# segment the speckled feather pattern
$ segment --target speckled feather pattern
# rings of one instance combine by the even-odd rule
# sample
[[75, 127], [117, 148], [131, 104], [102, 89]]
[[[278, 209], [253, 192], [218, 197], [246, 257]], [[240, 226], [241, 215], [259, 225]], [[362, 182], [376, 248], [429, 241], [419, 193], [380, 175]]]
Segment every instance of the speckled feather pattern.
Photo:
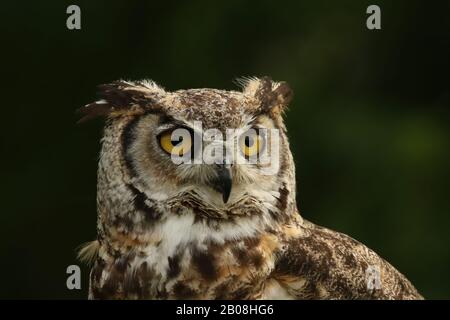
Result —
[[[282, 116], [292, 97], [292, 93], [287, 84], [274, 82], [267, 78], [250, 78], [242, 81], [242, 91], [229, 91], [213, 89], [193, 89], [168, 92], [151, 81], [132, 82], [120, 81], [100, 87], [101, 99], [80, 109], [84, 121], [99, 116], [106, 117], [98, 170], [97, 200], [98, 218], [98, 238], [83, 250], [82, 254], [94, 261], [90, 276], [90, 299], [422, 299], [420, 295], [410, 282], [392, 266], [367, 247], [346, 235], [310, 223], [301, 217], [296, 206], [295, 168]], [[163, 126], [182, 123], [189, 127], [193, 121], [201, 121], [204, 129], [216, 128], [223, 132], [228, 128], [242, 128], [257, 123], [263, 127], [279, 129], [281, 149], [278, 174], [261, 176], [256, 167], [233, 165], [233, 184], [230, 200], [224, 204], [219, 193], [208, 184], [215, 176], [215, 171], [208, 165], [177, 166], [160, 150], [155, 136]], [[370, 288], [367, 284], [367, 271], [368, 267], [376, 267], [380, 272], [380, 288]]]

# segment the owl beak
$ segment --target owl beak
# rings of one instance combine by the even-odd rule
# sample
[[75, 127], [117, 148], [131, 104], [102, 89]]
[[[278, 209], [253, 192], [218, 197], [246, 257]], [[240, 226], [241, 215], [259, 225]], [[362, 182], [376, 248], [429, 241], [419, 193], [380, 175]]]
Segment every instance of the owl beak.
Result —
[[217, 191], [222, 194], [224, 204], [225, 202], [226, 204], [228, 200], [231, 192], [232, 184], [232, 179], [231, 166], [229, 165], [217, 165], [217, 169], [216, 170], [217, 174], [217, 178], [212, 182], [212, 187]]

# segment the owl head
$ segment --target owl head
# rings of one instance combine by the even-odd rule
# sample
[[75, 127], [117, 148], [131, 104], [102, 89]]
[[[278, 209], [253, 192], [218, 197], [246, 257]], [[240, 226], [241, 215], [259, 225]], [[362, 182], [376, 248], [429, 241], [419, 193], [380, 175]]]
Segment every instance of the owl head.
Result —
[[258, 217], [262, 219], [282, 219], [295, 205], [295, 172], [282, 115], [292, 97], [292, 91], [286, 83], [273, 81], [266, 77], [239, 79], [242, 90], [230, 91], [205, 88], [169, 92], [151, 81], [128, 82], [119, 81], [99, 86], [100, 100], [80, 108], [81, 121], [103, 115], [106, 119], [98, 170], [98, 207], [100, 224], [117, 227], [121, 232], [134, 230], [140, 234], [151, 225], [174, 216], [190, 215], [195, 220], [211, 222], [230, 221], [239, 217]]

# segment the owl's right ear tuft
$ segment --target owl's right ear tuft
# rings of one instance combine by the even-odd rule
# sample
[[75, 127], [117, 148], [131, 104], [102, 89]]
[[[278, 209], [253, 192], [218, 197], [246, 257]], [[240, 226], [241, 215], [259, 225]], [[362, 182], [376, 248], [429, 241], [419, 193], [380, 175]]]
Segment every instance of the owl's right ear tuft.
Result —
[[98, 117], [106, 117], [111, 112], [111, 108], [105, 100], [100, 100], [93, 103], [88, 104], [76, 110], [76, 113], [82, 117], [77, 121], [77, 125], [88, 121], [89, 120], [94, 119]]
[[252, 77], [250, 78], [242, 78], [237, 81], [243, 86], [243, 93], [247, 95], [252, 96], [258, 100], [260, 104], [259, 108], [262, 113], [269, 113], [273, 115], [279, 115], [285, 110], [291, 101], [293, 96], [293, 92], [289, 85], [285, 82], [273, 82], [270, 77], [265, 76], [261, 78]]
[[120, 81], [116, 81], [109, 84], [104, 84], [99, 86], [99, 94], [100, 100], [86, 105], [76, 110], [81, 116], [80, 120], [76, 123], [82, 123], [98, 117], [107, 117], [125, 115], [140, 114], [148, 110], [155, 110], [159, 108], [156, 101], [158, 96], [165, 92], [164, 90], [153, 82], [149, 81], [134, 82]]

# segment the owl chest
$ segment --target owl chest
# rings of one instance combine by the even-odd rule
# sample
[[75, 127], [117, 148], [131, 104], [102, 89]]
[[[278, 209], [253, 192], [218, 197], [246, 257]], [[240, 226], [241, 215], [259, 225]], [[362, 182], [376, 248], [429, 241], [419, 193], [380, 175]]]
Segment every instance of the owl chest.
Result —
[[276, 241], [270, 237], [262, 236], [226, 242], [219, 244], [212, 243], [204, 244], [186, 244], [179, 247], [168, 255], [166, 250], [155, 248], [144, 254], [129, 253], [113, 259], [108, 264], [105, 260], [99, 259], [91, 272], [91, 292], [93, 298], [155, 299], [260, 299], [267, 298], [273, 288], [273, 282], [271, 278], [275, 264], [275, 251], [277, 247]]
[[165, 278], [161, 278], [159, 285], [155, 283], [155, 288], [159, 287], [163, 290], [153, 292], [150, 298], [183, 299], [267, 299], [293, 299], [293, 297], [280, 282], [272, 277], [275, 263], [273, 254], [265, 255], [258, 249], [242, 252], [236, 249], [229, 251], [225, 250], [224, 255], [216, 255], [206, 252], [193, 254], [190, 261], [178, 270], [176, 266], [176, 261], [171, 260], [170, 266]]
[[197, 278], [189, 278], [181, 277], [167, 287], [168, 297], [171, 299], [217, 299], [221, 300], [252, 299], [295, 299], [286, 289], [283, 285], [271, 276], [273, 270], [272, 266], [272, 262], [267, 261], [269, 265], [263, 266], [259, 269], [247, 266], [225, 272], [219, 277], [212, 281], [203, 277]]
[[265, 288], [265, 284], [273, 270], [274, 266], [273, 256], [263, 252], [260, 247], [247, 251], [241, 248], [233, 247], [220, 250], [216, 248], [212, 249], [199, 251], [193, 250], [189, 255], [184, 257], [185, 261], [180, 261], [179, 269], [176, 265], [176, 261], [171, 260], [166, 279], [165, 288], [168, 298], [173, 299], [257, 299], [262, 297]]

